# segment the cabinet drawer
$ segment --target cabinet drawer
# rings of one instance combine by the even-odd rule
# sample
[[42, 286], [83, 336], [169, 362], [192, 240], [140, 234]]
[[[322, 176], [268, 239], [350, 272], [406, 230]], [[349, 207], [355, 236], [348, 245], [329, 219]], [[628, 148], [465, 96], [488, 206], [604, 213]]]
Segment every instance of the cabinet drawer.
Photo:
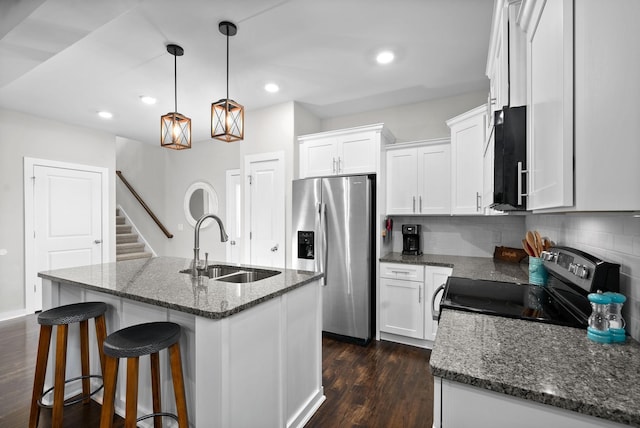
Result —
[[418, 265], [395, 263], [380, 263], [380, 276], [384, 278], [415, 281], [423, 282], [424, 278], [424, 265]]

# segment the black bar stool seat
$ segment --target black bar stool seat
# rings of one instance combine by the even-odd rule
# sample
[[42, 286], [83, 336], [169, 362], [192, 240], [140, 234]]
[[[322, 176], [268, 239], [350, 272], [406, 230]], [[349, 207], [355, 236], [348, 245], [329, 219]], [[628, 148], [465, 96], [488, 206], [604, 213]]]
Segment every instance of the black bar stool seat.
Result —
[[[102, 385], [94, 391], [90, 391], [90, 378], [102, 378], [102, 373], [98, 375], [89, 374], [88, 319], [94, 319], [101, 367], [101, 373], [104, 368], [104, 357], [102, 344], [106, 336], [106, 325], [104, 315], [107, 310], [107, 305], [102, 302], [84, 302], [61, 306], [44, 311], [39, 314], [37, 320], [40, 325], [40, 332], [29, 423], [30, 428], [37, 428], [41, 407], [53, 408], [52, 423], [53, 428], [62, 427], [63, 410], [65, 406], [80, 402], [89, 403], [90, 397], [101, 389]], [[80, 323], [81, 376], [70, 379], [65, 379], [66, 371], [66, 356], [68, 336], [68, 326], [74, 323]], [[57, 326], [54, 386], [43, 392], [53, 326]], [[65, 383], [82, 380], [82, 395], [76, 399], [64, 400]], [[53, 390], [53, 404], [49, 406], [42, 403], [42, 398]]]
[[[127, 358], [127, 373], [125, 427], [135, 427], [137, 422], [153, 417], [155, 427], [161, 427], [161, 417], [170, 417], [177, 420], [180, 428], [187, 428], [188, 424], [186, 400], [179, 343], [181, 335], [181, 328], [178, 324], [169, 322], [152, 322], [131, 326], [117, 331], [111, 334], [105, 339], [103, 347], [105, 356], [104, 395], [100, 428], [108, 428], [112, 426], [114, 411], [115, 388], [116, 384], [119, 358]], [[151, 376], [153, 404], [153, 414], [137, 417], [138, 372], [139, 362], [139, 356], [149, 355], [151, 359]], [[161, 412], [159, 351], [164, 349], [168, 349], [177, 411], [177, 415]]]

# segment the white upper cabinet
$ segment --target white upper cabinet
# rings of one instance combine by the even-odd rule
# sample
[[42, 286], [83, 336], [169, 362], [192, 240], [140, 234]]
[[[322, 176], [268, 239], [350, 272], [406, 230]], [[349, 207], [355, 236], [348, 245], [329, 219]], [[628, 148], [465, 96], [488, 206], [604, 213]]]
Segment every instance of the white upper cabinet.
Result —
[[533, 210], [556, 211], [640, 211], [640, 167], [640, 146], [637, 142], [640, 131], [640, 81], [637, 77], [640, 73], [640, 27], [637, 22], [640, 11], [640, 2], [632, 0], [605, 2], [594, 0], [559, 0], [553, 1], [523, 0], [518, 24], [526, 31], [527, 53], [528, 126], [528, 207]]
[[428, 142], [418, 142], [399, 145], [387, 150], [387, 215], [440, 214], [450, 214], [450, 144], [448, 140], [435, 140]]
[[386, 143], [392, 143], [395, 139], [382, 124], [374, 125], [300, 136], [298, 139], [299, 143], [299, 178], [339, 175], [344, 175], [368, 173], [377, 173], [380, 169], [380, 156], [382, 148]]
[[526, 47], [525, 34], [517, 26], [516, 20], [520, 7], [521, 0], [495, 0], [492, 22], [490, 45], [487, 60], [486, 74], [490, 81], [490, 90], [487, 111], [490, 115], [487, 122], [490, 126], [493, 121], [493, 112], [501, 109], [506, 106], [521, 106], [526, 104]]
[[558, 1], [538, 2], [533, 6], [527, 32], [528, 82], [528, 107], [527, 128], [529, 185], [527, 206], [531, 210], [573, 206], [573, 41], [573, 0], [556, 0]]
[[387, 214], [392, 215], [397, 215], [416, 214], [416, 198], [418, 191], [417, 169], [418, 171], [417, 151], [414, 147], [404, 149], [387, 150]]
[[451, 128], [451, 214], [458, 215], [478, 215], [483, 214], [482, 199], [483, 191], [483, 149], [485, 145], [486, 117], [486, 106], [483, 105], [447, 121], [447, 125]]
[[300, 177], [322, 176], [335, 175], [337, 170], [337, 142], [335, 137], [325, 137], [306, 141], [300, 148]]

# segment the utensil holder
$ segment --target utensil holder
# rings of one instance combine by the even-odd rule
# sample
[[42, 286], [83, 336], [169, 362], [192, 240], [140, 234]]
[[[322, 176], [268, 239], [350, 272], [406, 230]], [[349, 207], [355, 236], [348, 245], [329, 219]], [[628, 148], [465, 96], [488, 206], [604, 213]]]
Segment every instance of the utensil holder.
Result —
[[546, 285], [548, 277], [548, 273], [545, 267], [541, 258], [537, 257], [529, 257], [529, 282], [530, 284], [542, 286]]

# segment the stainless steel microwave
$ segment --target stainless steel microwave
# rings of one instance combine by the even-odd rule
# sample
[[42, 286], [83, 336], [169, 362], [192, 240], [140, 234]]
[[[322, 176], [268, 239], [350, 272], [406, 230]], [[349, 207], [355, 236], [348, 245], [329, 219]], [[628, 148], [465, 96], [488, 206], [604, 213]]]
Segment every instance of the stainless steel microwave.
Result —
[[506, 107], [495, 112], [494, 123], [494, 142], [495, 146], [494, 171], [494, 187], [492, 208], [503, 211], [526, 210], [526, 199], [522, 196], [526, 195], [526, 181], [524, 175], [527, 163], [526, 148], [526, 106]]

